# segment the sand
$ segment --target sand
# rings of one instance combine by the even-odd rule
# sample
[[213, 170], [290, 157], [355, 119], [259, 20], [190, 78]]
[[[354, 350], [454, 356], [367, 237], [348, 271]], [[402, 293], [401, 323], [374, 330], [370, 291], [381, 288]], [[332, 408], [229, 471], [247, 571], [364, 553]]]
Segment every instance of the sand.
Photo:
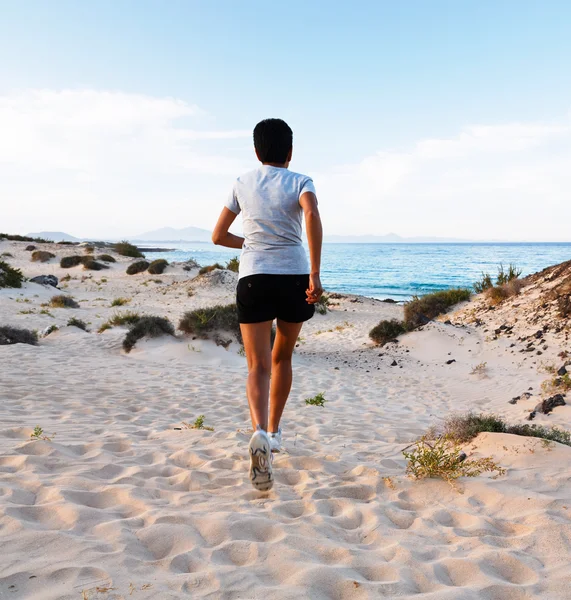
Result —
[[[540, 357], [511, 353], [514, 339], [493, 339], [466, 317], [481, 299], [458, 309], [449, 324], [435, 322], [380, 349], [371, 344], [367, 333], [381, 319], [402, 317], [402, 306], [356, 297], [337, 298], [326, 315], [317, 315], [304, 328], [294, 357], [295, 379], [283, 422], [285, 451], [275, 456], [275, 488], [268, 494], [255, 493], [247, 478], [247, 447], [250, 425], [244, 389], [246, 365], [235, 342], [226, 349], [207, 340], [162, 338], [140, 342], [128, 356], [120, 348], [126, 329], [96, 330], [112, 313], [130, 309], [166, 317], [176, 324], [185, 310], [232, 301], [235, 273], [197, 278], [197, 272], [171, 266], [163, 275], [124, 275], [129, 258], [91, 276], [80, 267], [63, 271], [55, 259], [47, 264], [31, 263], [21, 243], [1, 242], [0, 251], [14, 254], [9, 260], [29, 277], [39, 274], [73, 275], [64, 291], [80, 302], [80, 309], [48, 309], [52, 316], [40, 313], [41, 305], [58, 291], [27, 282], [21, 290], [0, 290], [0, 324], [42, 329], [54, 323], [61, 329], [40, 340], [39, 345], [0, 345], [0, 598], [46, 600], [145, 598], [335, 599], [394, 598], [433, 600], [559, 600], [571, 597], [571, 447], [530, 438], [501, 434], [482, 434], [464, 448], [471, 457], [492, 456], [507, 472], [496, 479], [490, 474], [458, 480], [458, 491], [442, 480], [409, 480], [402, 449], [453, 411], [490, 411], [522, 424], [541, 396], [542, 364], [553, 361], [568, 342], [553, 343]], [[571, 428], [571, 405], [537, 417], [535, 422]], [[88, 321], [90, 332], [64, 326], [71, 315]], [[304, 399], [324, 391], [326, 407], [306, 406]], [[215, 431], [186, 429], [200, 414]], [[533, 396], [512, 406], [507, 401], [532, 387]], [[29, 439], [38, 424], [52, 441]], [[132, 298], [127, 306], [110, 308], [113, 297]], [[77, 250], [48, 245], [59, 257]], [[471, 374], [475, 365], [486, 362], [484, 373]]]

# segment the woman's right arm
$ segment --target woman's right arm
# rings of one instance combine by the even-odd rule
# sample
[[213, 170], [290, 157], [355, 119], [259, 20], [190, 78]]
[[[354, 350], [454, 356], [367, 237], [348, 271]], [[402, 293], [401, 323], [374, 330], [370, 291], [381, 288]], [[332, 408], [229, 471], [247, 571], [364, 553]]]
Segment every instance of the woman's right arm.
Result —
[[318, 208], [316, 195], [312, 192], [304, 192], [300, 197], [299, 202], [304, 212], [309, 249], [310, 259], [310, 283], [307, 292], [307, 302], [311, 304], [317, 303], [323, 292], [320, 279], [320, 274], [322, 243], [323, 235], [322, 224]]

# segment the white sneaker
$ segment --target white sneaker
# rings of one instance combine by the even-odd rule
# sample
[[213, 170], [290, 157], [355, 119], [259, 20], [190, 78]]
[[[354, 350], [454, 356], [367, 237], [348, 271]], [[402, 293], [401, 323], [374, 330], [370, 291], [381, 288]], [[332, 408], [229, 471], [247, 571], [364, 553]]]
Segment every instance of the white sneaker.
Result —
[[272, 468], [272, 462], [271, 443], [268, 434], [258, 426], [258, 429], [253, 434], [249, 444], [250, 464], [249, 476], [253, 487], [259, 491], [267, 491], [272, 488], [274, 482]]
[[281, 427], [278, 427], [278, 432], [268, 432], [270, 440], [271, 446], [271, 451], [277, 453], [281, 452], [282, 440], [282, 432]]

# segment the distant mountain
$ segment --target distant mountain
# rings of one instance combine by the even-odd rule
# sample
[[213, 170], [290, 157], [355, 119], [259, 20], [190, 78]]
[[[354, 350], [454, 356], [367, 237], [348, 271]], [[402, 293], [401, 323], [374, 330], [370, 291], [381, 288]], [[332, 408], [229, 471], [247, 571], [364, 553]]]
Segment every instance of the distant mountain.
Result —
[[471, 242], [472, 240], [453, 238], [425, 237], [403, 237], [393, 233], [383, 235], [332, 235], [324, 237], [324, 242], [329, 243], [452, 243]]
[[150, 231], [134, 236], [130, 236], [131, 240], [164, 242], [175, 241], [192, 241], [207, 242], [211, 241], [211, 232], [207, 230], [194, 227], [189, 227], [178, 229], [170, 227], [167, 227]]
[[54, 241], [55, 242], [62, 241], [77, 242], [81, 242], [82, 240], [68, 234], [64, 232], [57, 232], [41, 231], [43, 232], [31, 233], [26, 234], [28, 237], [41, 238]]

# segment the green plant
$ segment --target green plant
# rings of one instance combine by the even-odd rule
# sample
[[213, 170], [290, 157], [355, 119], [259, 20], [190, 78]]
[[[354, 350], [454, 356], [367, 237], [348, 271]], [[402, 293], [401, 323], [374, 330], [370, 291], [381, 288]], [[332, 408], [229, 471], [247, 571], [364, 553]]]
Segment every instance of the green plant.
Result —
[[72, 297], [64, 295], [54, 295], [50, 300], [49, 305], [53, 308], [79, 308], [79, 305]]
[[164, 259], [156, 259], [149, 264], [148, 269], [149, 274], [162, 274], [168, 265], [168, 261]]
[[561, 393], [565, 393], [571, 390], [571, 378], [569, 373], [565, 373], [561, 376], [556, 376], [548, 380], [543, 382], [541, 386], [542, 390], [547, 394]]
[[56, 434], [54, 433], [50, 436], [44, 435], [44, 431], [39, 425], [34, 428], [34, 432], [29, 435], [32, 440], [36, 440], [51, 441], [52, 439]]
[[115, 326], [131, 326], [135, 324], [142, 318], [138, 313], [131, 311], [127, 311], [123, 313], [117, 313], [113, 315], [110, 319], [101, 325], [98, 331], [100, 333]]
[[57, 325], [56, 325], [54, 324], [50, 326], [43, 331], [43, 337], [46, 337], [52, 333], [60, 329], [59, 328]]
[[376, 344], [383, 345], [396, 339], [400, 335], [406, 332], [407, 330], [405, 323], [396, 319], [389, 320], [383, 320], [369, 331], [369, 336]]
[[108, 254], [101, 254], [103, 255], [99, 255], [97, 258], [98, 261], [112, 263], [116, 263], [116, 259], [112, 256]]
[[238, 257], [236, 256], [229, 261], [227, 262], [226, 269], [227, 269], [234, 272], [239, 272], [239, 268], [240, 262]]
[[9, 345], [21, 343], [32, 345], [36, 345], [38, 340], [36, 331], [8, 326], [0, 326], [0, 345]]
[[12, 267], [9, 264], [2, 260], [0, 260], [0, 288], [21, 288], [24, 280], [24, 276], [20, 270]]
[[414, 329], [433, 319], [437, 316], [446, 312], [453, 306], [460, 302], [469, 300], [471, 296], [470, 290], [462, 288], [456, 288], [454, 289], [444, 290], [428, 294], [421, 297], [413, 296], [413, 299], [405, 304], [404, 309], [405, 323], [408, 329]]
[[219, 263], [215, 263], [215, 264], [207, 266], [200, 268], [199, 273], [199, 275], [203, 275], [212, 271], [216, 269], [224, 269], [224, 266], [220, 265]]
[[186, 312], [179, 321], [178, 329], [184, 333], [196, 335], [200, 337], [207, 337], [207, 332], [220, 331], [227, 331], [235, 335], [239, 343], [243, 343], [235, 304], [228, 305], [219, 305], [212, 307], [204, 308]]
[[51, 314], [47, 309], [43, 309], [39, 311], [39, 314], [41, 314], [49, 316], [53, 318], [55, 318], [53, 314]]
[[83, 320], [73, 317], [67, 321], [67, 326], [71, 326], [76, 327], [85, 331], [87, 331], [87, 325]]
[[481, 293], [494, 286], [491, 277], [488, 273], [482, 273], [482, 278], [478, 281], [473, 284], [474, 289], [477, 294]]
[[60, 282], [66, 282], [71, 280], [72, 278], [70, 274], [68, 273], [60, 279]]
[[506, 271], [502, 263], [498, 268], [498, 274], [496, 280], [496, 285], [503, 285], [508, 283], [513, 280], [518, 279], [522, 273], [522, 270], [517, 268], [515, 265], [510, 264]]
[[324, 407], [326, 401], [327, 401], [324, 396], [324, 392], [319, 392], [316, 396], [308, 398], [305, 399], [306, 406], [307, 405], [308, 405]]
[[466, 458], [458, 441], [450, 436], [441, 437], [435, 440], [429, 440], [424, 436], [413, 444], [411, 451], [403, 450], [403, 454], [407, 461], [406, 473], [415, 479], [432, 478], [442, 478], [455, 488], [455, 480], [461, 477], [474, 477], [486, 472], [495, 472], [499, 475], [505, 474], [505, 470], [496, 463], [489, 457], [472, 460]]
[[147, 260], [140, 260], [130, 264], [127, 268], [126, 273], [130, 275], [138, 274], [147, 270], [150, 264]]
[[78, 255], [69, 256], [63, 257], [60, 261], [60, 268], [71, 268], [82, 264], [84, 257]]
[[318, 314], [324, 315], [328, 312], [328, 308], [330, 304], [329, 296], [327, 294], [323, 293], [315, 304], [315, 309]]
[[173, 326], [168, 319], [162, 317], [150, 316], [143, 316], [136, 323], [131, 326], [123, 342], [123, 347], [126, 353], [130, 352], [138, 340], [147, 337], [155, 338], [164, 335], [169, 335], [174, 336], [175, 332]]
[[144, 258], [144, 254], [134, 245], [127, 241], [122, 241], [113, 245], [114, 251], [123, 256], [134, 258]]
[[184, 426], [188, 429], [194, 429], [203, 430], [214, 431], [214, 427], [206, 426], [204, 423], [204, 419], [205, 419], [204, 415], [200, 415], [200, 416], [196, 418], [194, 424], [190, 425], [190, 424], [186, 422], [182, 422]]
[[111, 303], [111, 307], [120, 306], [127, 304], [131, 301], [131, 298], [120, 297], [116, 297]]

